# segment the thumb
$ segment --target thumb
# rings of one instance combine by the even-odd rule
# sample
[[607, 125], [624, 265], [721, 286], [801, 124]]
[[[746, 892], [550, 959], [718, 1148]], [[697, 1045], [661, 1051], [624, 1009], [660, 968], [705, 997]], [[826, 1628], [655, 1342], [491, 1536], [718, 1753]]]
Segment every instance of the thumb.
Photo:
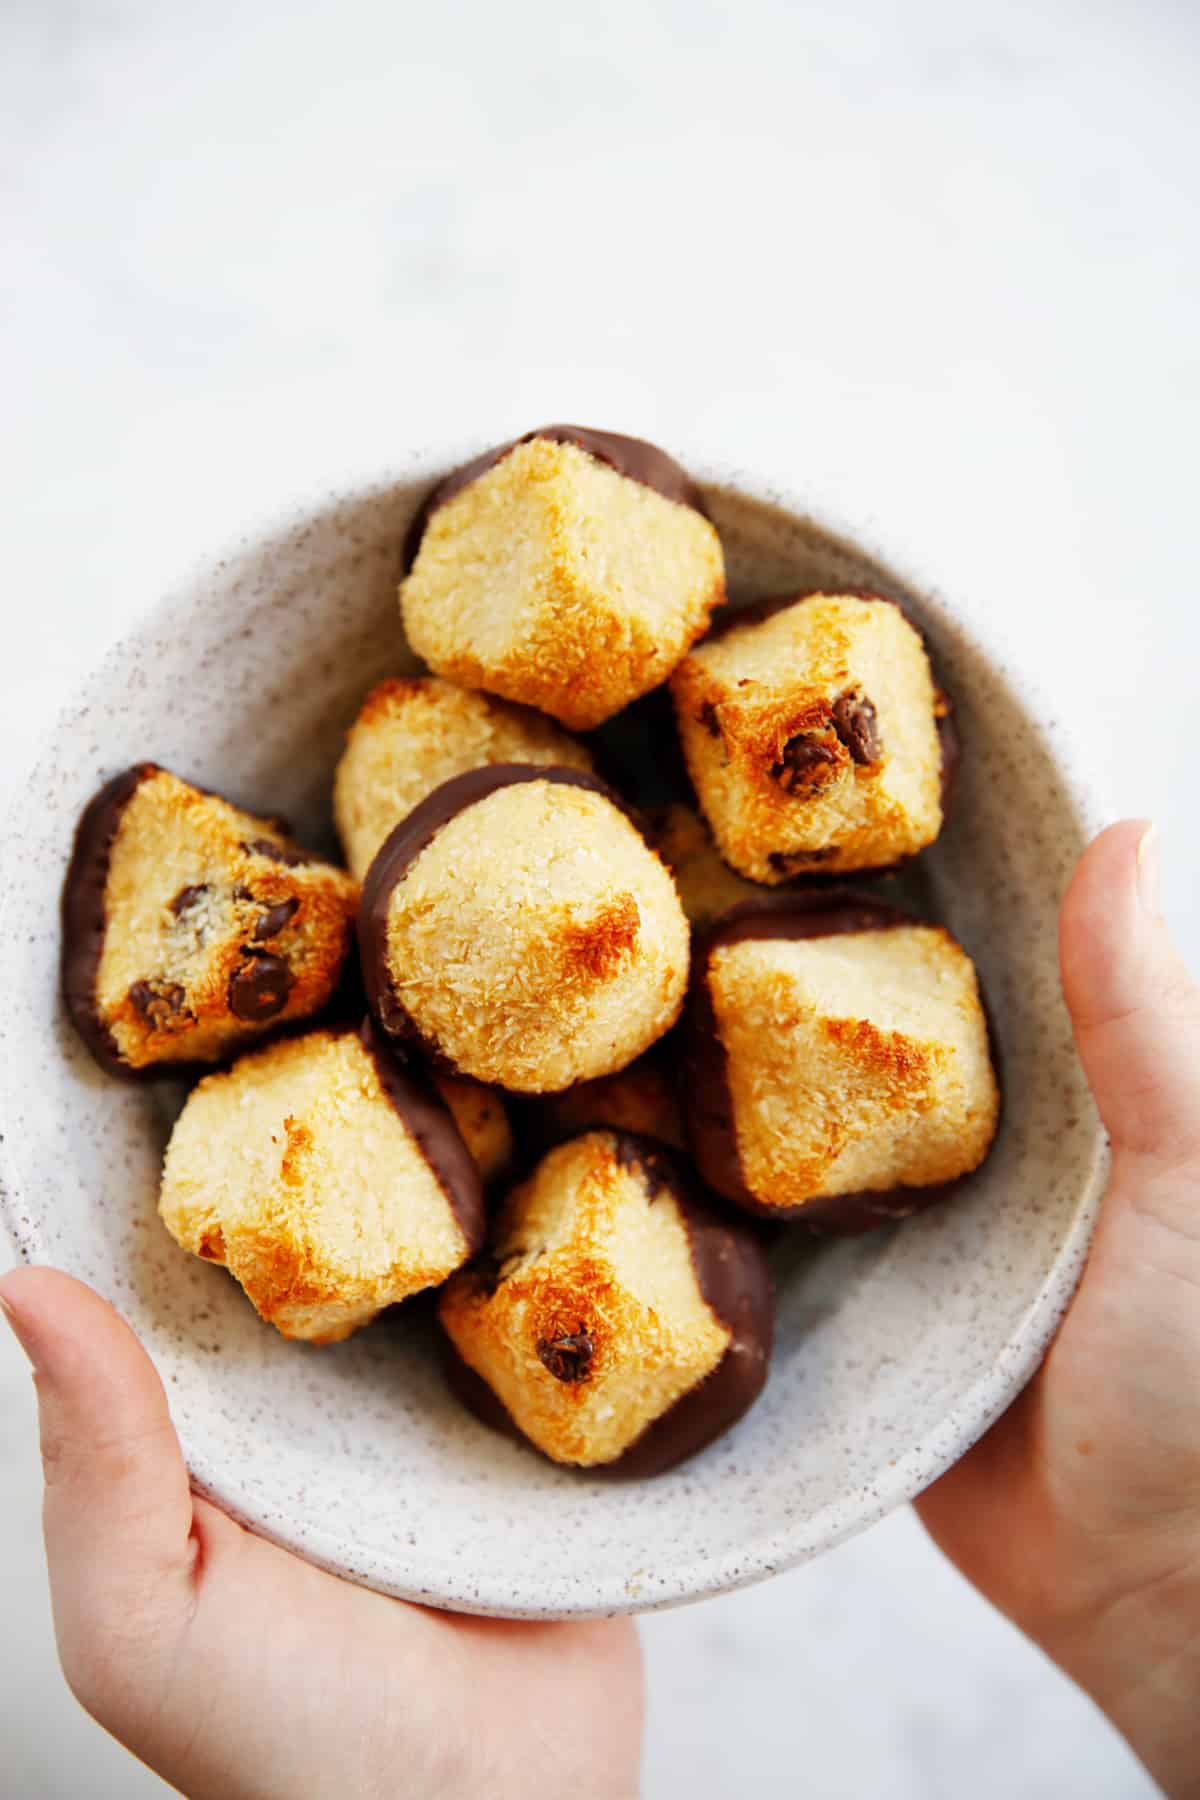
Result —
[[143, 1684], [142, 1694], [156, 1686], [151, 1662], [167, 1628], [180, 1629], [189, 1616], [193, 1573], [192, 1506], [187, 1474], [159, 1376], [135, 1337], [113, 1309], [82, 1283], [49, 1268], [13, 1271], [0, 1282], [0, 1306], [33, 1365], [45, 1477], [44, 1529], [56, 1628], [65, 1673], [80, 1700], [118, 1731], [113, 1715], [135, 1696], [111, 1693], [111, 1683]]
[[1157, 831], [1147, 822], [1126, 821], [1106, 829], [1083, 853], [1064, 900], [1060, 926], [1060, 955], [1063, 986], [1081, 1060], [1116, 1154], [1145, 1159], [1150, 1173], [1200, 1165], [1200, 996], [1176, 950], [1157, 905]]

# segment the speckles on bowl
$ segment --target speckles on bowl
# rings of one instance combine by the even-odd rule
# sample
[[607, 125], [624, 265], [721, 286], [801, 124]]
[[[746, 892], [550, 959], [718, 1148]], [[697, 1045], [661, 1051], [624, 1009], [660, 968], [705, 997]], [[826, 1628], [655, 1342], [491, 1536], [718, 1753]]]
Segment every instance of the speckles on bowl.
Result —
[[427, 478], [374, 488], [310, 511], [199, 574], [109, 658], [68, 712], [33, 778], [5, 865], [9, 886], [0, 951], [3, 1214], [22, 1254], [71, 1269], [114, 1299], [150, 1348], [165, 1379], [197, 1488], [259, 1531], [350, 1577], [423, 1602], [518, 1616], [600, 1614], [659, 1606], [766, 1576], [866, 1525], [931, 1480], [983, 1430], [1033, 1368], [1078, 1278], [1104, 1164], [1103, 1144], [1073, 1054], [1056, 982], [1054, 913], [1084, 831], [1073, 781], [1031, 706], [949, 612], [799, 516], [723, 484], [707, 490], [738, 594], [865, 583], [904, 598], [932, 637], [945, 683], [957, 700], [967, 749], [954, 821], [924, 866], [932, 900], [980, 962], [996, 1016], [1006, 1087], [1005, 1126], [994, 1157], [959, 1201], [892, 1231], [819, 1249], [786, 1237], [772, 1251], [780, 1289], [779, 1347], [767, 1393], [745, 1422], [696, 1461], [653, 1484], [609, 1485], [556, 1469], [477, 1425], [448, 1398], [418, 1317], [398, 1316], [329, 1351], [288, 1344], [261, 1325], [224, 1272], [183, 1256], [159, 1227], [155, 1209], [159, 1155], [181, 1096], [177, 1087], [129, 1089], [100, 1077], [57, 1013], [57, 893], [75, 819], [86, 798], [114, 769], [147, 755], [265, 812], [289, 814], [305, 841], [329, 844], [329, 783], [344, 727], [376, 678], [412, 666], [400, 638], [394, 589], [402, 534]]

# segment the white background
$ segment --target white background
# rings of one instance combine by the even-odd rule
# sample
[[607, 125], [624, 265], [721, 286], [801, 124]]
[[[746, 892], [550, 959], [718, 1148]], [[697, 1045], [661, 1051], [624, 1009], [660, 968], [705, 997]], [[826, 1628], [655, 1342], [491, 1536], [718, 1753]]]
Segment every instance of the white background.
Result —
[[[1186, 0], [1011, 0], [1006, 4], [871, 0], [610, 0], [576, 9], [566, 0], [227, 4], [227, 0], [6, 0], [0, 45], [6, 323], [0, 342], [8, 519], [1, 601], [0, 766], [12, 784], [79, 670], [191, 560], [273, 507], [419, 447], [563, 417], [725, 451], [798, 487], [845, 494], [845, 511], [924, 546], [926, 567], [969, 607], [973, 567], [1007, 596], [993, 628], [1042, 673], [1113, 811], [1155, 812], [1164, 826], [1168, 912], [1194, 957], [1200, 950], [1200, 844], [1195, 805], [1197, 320], [1200, 19]], [[1135, 1800], [1151, 1788], [1093, 1709], [963, 1586], [903, 1514], [823, 1560], [755, 1591], [648, 1622], [650, 1800], [757, 1795]], [[14, 1348], [0, 1346], [0, 1786], [3, 1800], [145, 1795], [162, 1789], [76, 1711], [56, 1673], [40, 1557], [31, 1391]]]

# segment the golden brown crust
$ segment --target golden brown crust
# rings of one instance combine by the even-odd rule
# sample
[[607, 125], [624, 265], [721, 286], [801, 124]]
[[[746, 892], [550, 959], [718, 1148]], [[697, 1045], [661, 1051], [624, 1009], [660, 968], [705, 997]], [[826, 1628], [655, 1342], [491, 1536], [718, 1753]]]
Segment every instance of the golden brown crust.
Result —
[[[716, 1316], [699, 1289], [686, 1226], [676, 1195], [667, 1187], [651, 1193], [642, 1174], [621, 1161], [611, 1132], [593, 1132], [550, 1151], [529, 1180], [509, 1195], [495, 1224], [491, 1272], [472, 1266], [450, 1281], [442, 1295], [438, 1313], [461, 1359], [488, 1382], [522, 1432], [555, 1461], [591, 1466], [615, 1461], [657, 1419], [718, 1366], [730, 1341], [730, 1327]], [[586, 1355], [565, 1371], [557, 1346], [586, 1344]]]
[[621, 893], [603, 904], [590, 918], [580, 921], [564, 910], [563, 922], [553, 929], [553, 938], [561, 954], [564, 985], [578, 984], [585, 987], [612, 977], [636, 947], [640, 922], [639, 906], [631, 893]]
[[724, 567], [719, 538], [707, 519], [601, 464], [572, 443], [537, 438], [519, 447], [433, 512], [400, 597], [411, 645], [440, 675], [537, 707], [574, 729], [590, 729], [665, 679], [724, 598]]
[[182, 1248], [229, 1269], [262, 1317], [286, 1336], [321, 1344], [340, 1341], [388, 1306], [441, 1281], [464, 1262], [472, 1247], [428, 1146], [385, 1088], [377, 1056], [359, 1034], [320, 1030], [276, 1042], [243, 1056], [229, 1070], [208, 1076], [192, 1091], [171, 1136], [164, 1167], [159, 1213]]
[[257, 818], [160, 770], [140, 784], [125, 807], [113, 839], [104, 894], [105, 930], [95, 976], [95, 1010], [123, 1063], [133, 1071], [164, 1064], [214, 1062], [269, 1028], [307, 1017], [326, 1003], [337, 981], [350, 944], [358, 887], [347, 874], [299, 849], [273, 821]]
[[735, 869], [755, 881], [774, 886], [811, 870], [827, 873], [888, 867], [928, 845], [942, 826], [942, 752], [938, 729], [938, 694], [920, 636], [892, 602], [860, 596], [816, 593], [746, 625], [733, 624], [694, 648], [672, 677], [671, 687], [685, 760], [722, 855]]
[[[706, 952], [703, 992], [711, 1004], [711, 1023], [698, 999], [688, 1022], [692, 1035], [691, 1132], [700, 1168], [727, 1197], [758, 1210], [804, 1217], [806, 1204], [820, 1200], [822, 1224], [837, 1228], [834, 1200], [843, 1195], [853, 1213], [865, 1193], [939, 1188], [976, 1168], [988, 1151], [998, 1123], [999, 1097], [975, 970], [948, 930], [897, 916], [878, 925], [809, 936], [783, 912], [745, 920], [759, 935], [716, 940]], [[710, 1068], [696, 1033], [708, 1033], [716, 1056]], [[726, 1167], [726, 1145], [737, 1153]]]
[[525, 770], [522, 779], [498, 786], [446, 820], [364, 914], [380, 926], [367, 935], [368, 984], [393, 997], [405, 1028], [435, 1050], [446, 1066], [514, 1092], [548, 1093], [625, 1066], [676, 1023], [686, 987], [689, 947], [688, 926], [667, 871], [626, 815], [605, 794]]
[[468, 691], [436, 676], [386, 679], [370, 692], [349, 732], [334, 780], [334, 816], [350, 869], [363, 880], [375, 855], [395, 826], [435, 789], [449, 780], [485, 766], [511, 762], [567, 766], [590, 772], [593, 762], [588, 750], [544, 715], [481, 692]]

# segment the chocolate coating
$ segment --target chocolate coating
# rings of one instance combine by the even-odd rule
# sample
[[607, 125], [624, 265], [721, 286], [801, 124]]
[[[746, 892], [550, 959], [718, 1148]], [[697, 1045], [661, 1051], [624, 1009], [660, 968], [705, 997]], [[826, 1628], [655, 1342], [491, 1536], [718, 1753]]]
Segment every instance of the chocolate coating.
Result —
[[[766, 1384], [774, 1332], [774, 1296], [765, 1250], [752, 1223], [719, 1214], [676, 1154], [655, 1140], [632, 1133], [610, 1132], [619, 1164], [640, 1174], [651, 1200], [665, 1190], [674, 1194], [687, 1231], [694, 1270], [703, 1299], [732, 1334], [723, 1358], [710, 1374], [663, 1413], [614, 1462], [578, 1471], [592, 1477], [639, 1479], [664, 1473], [712, 1443], [747, 1412]], [[487, 1426], [527, 1442], [488, 1383], [463, 1360], [446, 1337], [445, 1367], [449, 1384], [461, 1402]], [[552, 1369], [558, 1379], [583, 1379], [587, 1376], [563, 1375]], [[540, 1344], [539, 1357], [550, 1367]]]
[[777, 1220], [798, 1220], [814, 1228], [851, 1236], [924, 1209], [945, 1197], [958, 1183], [819, 1196], [790, 1209], [762, 1203], [747, 1187], [739, 1151], [726, 1053], [719, 1037], [708, 977], [710, 959], [715, 950], [753, 939], [800, 939], [924, 924], [924, 920], [885, 901], [846, 889], [825, 888], [768, 896], [737, 905], [715, 921], [696, 941], [684, 1026], [683, 1091], [686, 1120], [693, 1153], [702, 1176], [720, 1194], [756, 1215]]
[[117, 1044], [95, 1008], [96, 984], [103, 950], [106, 922], [105, 899], [112, 849], [125, 808], [141, 783], [158, 773], [158, 765], [148, 761], [133, 766], [112, 779], [93, 797], [80, 818], [61, 895], [61, 977], [63, 998], [70, 1019], [95, 1060], [107, 1071], [128, 1078], [142, 1075], [122, 1061]]
[[479, 1170], [462, 1137], [453, 1115], [422, 1068], [379, 1041], [369, 1017], [360, 1027], [360, 1040], [373, 1062], [384, 1093], [416, 1141], [442, 1189], [468, 1245], [468, 1254], [474, 1254], [483, 1243], [486, 1226], [485, 1200]]
[[395, 992], [387, 963], [387, 919], [392, 894], [423, 850], [446, 824], [471, 806], [504, 787], [535, 781], [581, 788], [598, 793], [620, 809], [636, 826], [639, 822], [624, 801], [604, 781], [583, 771], [565, 766], [508, 763], [485, 766], [448, 780], [423, 799], [385, 840], [368, 871], [363, 887], [358, 917], [360, 963], [370, 1011], [383, 1032], [391, 1038], [406, 1038], [420, 1045], [441, 1064], [449, 1062], [434, 1046], [427, 1043]]
[[667, 499], [708, 516], [700, 490], [678, 463], [661, 449], [641, 439], [565, 424], [555, 424], [535, 429], [487, 451], [448, 475], [432, 489], [420, 506], [406, 536], [403, 557], [405, 571], [412, 567], [431, 516], [443, 505], [502, 460], [517, 447], [538, 438], [573, 444], [623, 475], [655, 491]]
[[710, 1374], [656, 1419], [606, 1472], [638, 1479], [662, 1473], [705, 1448], [741, 1417], [756, 1400], [766, 1382], [774, 1332], [774, 1296], [765, 1251], [756, 1233], [745, 1223], [719, 1214], [681, 1160], [651, 1139], [624, 1133], [614, 1134], [619, 1162], [639, 1170], [651, 1198], [666, 1188], [674, 1194], [686, 1226], [697, 1283], [707, 1304], [732, 1333], [723, 1359]]

